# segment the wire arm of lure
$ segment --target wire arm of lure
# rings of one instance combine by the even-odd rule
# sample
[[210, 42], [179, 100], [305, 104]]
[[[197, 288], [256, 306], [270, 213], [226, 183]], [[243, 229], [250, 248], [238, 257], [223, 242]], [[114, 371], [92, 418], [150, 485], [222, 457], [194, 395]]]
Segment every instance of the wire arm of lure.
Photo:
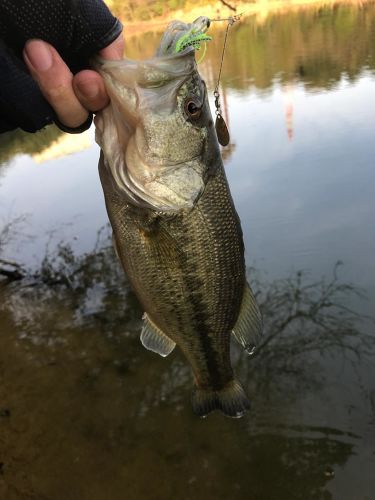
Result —
[[225, 18], [220, 18], [210, 19], [211, 22], [217, 22], [226, 21], [230, 24], [228, 25], [232, 25], [236, 22], [239, 21], [241, 17], [245, 14], [245, 10], [244, 12]]

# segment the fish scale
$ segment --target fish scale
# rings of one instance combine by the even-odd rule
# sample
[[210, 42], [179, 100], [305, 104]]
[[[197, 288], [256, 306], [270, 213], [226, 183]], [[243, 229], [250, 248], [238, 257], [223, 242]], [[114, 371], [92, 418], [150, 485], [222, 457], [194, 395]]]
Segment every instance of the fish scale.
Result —
[[[159, 327], [175, 342], [179, 344], [192, 366], [196, 377], [202, 386], [210, 386], [215, 378], [217, 386], [222, 386], [233, 377], [229, 354], [230, 333], [238, 316], [245, 280], [242, 235], [238, 218], [231, 199], [222, 165], [218, 165], [218, 171], [207, 183], [204, 193], [193, 211], [176, 217], [159, 215], [156, 223], [159, 227], [158, 234], [145, 235], [148, 231], [145, 214], [122, 202], [120, 196], [115, 204], [107, 203], [108, 212], [115, 235], [119, 254], [130, 281], [142, 305]], [[157, 237], [162, 231], [174, 236], [167, 242], [176, 246], [164, 250], [165, 239]], [[217, 367], [215, 374], [210, 374], [207, 360], [217, 357]], [[201, 340], [209, 336], [212, 346], [211, 352], [206, 352], [207, 345]], [[171, 252], [179, 257], [171, 263]]]

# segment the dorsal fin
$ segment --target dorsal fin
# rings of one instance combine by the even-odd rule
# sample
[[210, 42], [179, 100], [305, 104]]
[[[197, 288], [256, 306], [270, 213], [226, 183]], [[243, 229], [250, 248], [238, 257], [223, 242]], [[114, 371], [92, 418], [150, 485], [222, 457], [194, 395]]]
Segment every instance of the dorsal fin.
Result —
[[241, 344], [248, 354], [253, 354], [256, 346], [262, 333], [262, 319], [260, 311], [250, 286], [246, 282], [244, 289], [240, 312], [235, 326], [232, 332], [237, 341]]
[[141, 342], [145, 348], [154, 352], [164, 357], [168, 356], [173, 350], [176, 344], [159, 328], [153, 323], [146, 313], [142, 316], [144, 321], [140, 337]]

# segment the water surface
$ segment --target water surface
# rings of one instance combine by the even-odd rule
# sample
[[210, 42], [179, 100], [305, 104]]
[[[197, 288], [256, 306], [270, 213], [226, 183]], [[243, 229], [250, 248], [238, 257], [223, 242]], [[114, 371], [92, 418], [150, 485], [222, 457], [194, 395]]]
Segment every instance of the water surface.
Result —
[[[249, 18], [231, 28], [221, 84], [222, 101], [231, 134], [231, 146], [223, 151], [228, 179], [244, 231], [247, 265], [265, 317], [265, 337], [256, 357], [250, 358], [233, 346], [234, 367], [252, 398], [253, 410], [240, 421], [213, 415], [203, 421], [192, 415], [189, 398], [192, 383], [190, 369], [177, 351], [164, 360], [143, 349], [138, 340], [141, 311], [110, 249], [107, 219], [97, 172], [98, 149], [90, 129], [85, 140], [92, 144], [87, 149], [42, 162], [34, 153], [45, 150], [58, 133], [54, 131], [31, 138], [18, 133], [1, 139], [0, 214], [3, 226], [0, 258], [18, 262], [26, 279], [0, 286], [0, 498], [44, 500], [171, 499], [234, 499], [274, 500], [309, 499], [373, 500], [375, 488], [375, 355], [373, 322], [366, 317], [375, 311], [374, 140], [375, 104], [375, 5], [312, 9], [259, 19]], [[200, 70], [212, 91], [218, 74], [224, 29], [217, 27]], [[150, 57], [160, 35], [151, 33], [127, 40], [128, 57]]]

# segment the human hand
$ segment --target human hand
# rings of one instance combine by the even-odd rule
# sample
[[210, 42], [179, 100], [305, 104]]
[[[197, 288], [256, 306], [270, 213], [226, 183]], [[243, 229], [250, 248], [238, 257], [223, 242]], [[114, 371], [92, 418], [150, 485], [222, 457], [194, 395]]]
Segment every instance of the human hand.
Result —
[[[97, 112], [108, 104], [109, 98], [106, 92], [103, 80], [97, 71], [90, 70], [83, 70], [74, 75], [54, 47], [45, 41], [32, 39], [26, 42], [23, 54], [25, 62], [32, 76], [36, 80], [43, 95], [54, 110], [60, 122], [68, 128], [77, 128], [88, 120], [89, 112]], [[122, 58], [124, 47], [124, 41], [121, 33], [113, 42], [99, 52], [99, 55], [105, 59], [117, 60]]]
[[81, 132], [91, 125], [91, 111], [96, 111], [105, 106], [108, 101], [103, 82], [97, 73], [89, 70], [91, 57], [99, 53], [103, 58], [116, 59], [122, 57], [123, 41], [121, 36], [122, 24], [111, 13], [103, 0], [4, 0], [0, 0], [0, 59], [1, 63], [0, 80], [0, 133], [17, 128], [30, 132], [34, 132], [54, 122], [62, 129], [71, 132]]

